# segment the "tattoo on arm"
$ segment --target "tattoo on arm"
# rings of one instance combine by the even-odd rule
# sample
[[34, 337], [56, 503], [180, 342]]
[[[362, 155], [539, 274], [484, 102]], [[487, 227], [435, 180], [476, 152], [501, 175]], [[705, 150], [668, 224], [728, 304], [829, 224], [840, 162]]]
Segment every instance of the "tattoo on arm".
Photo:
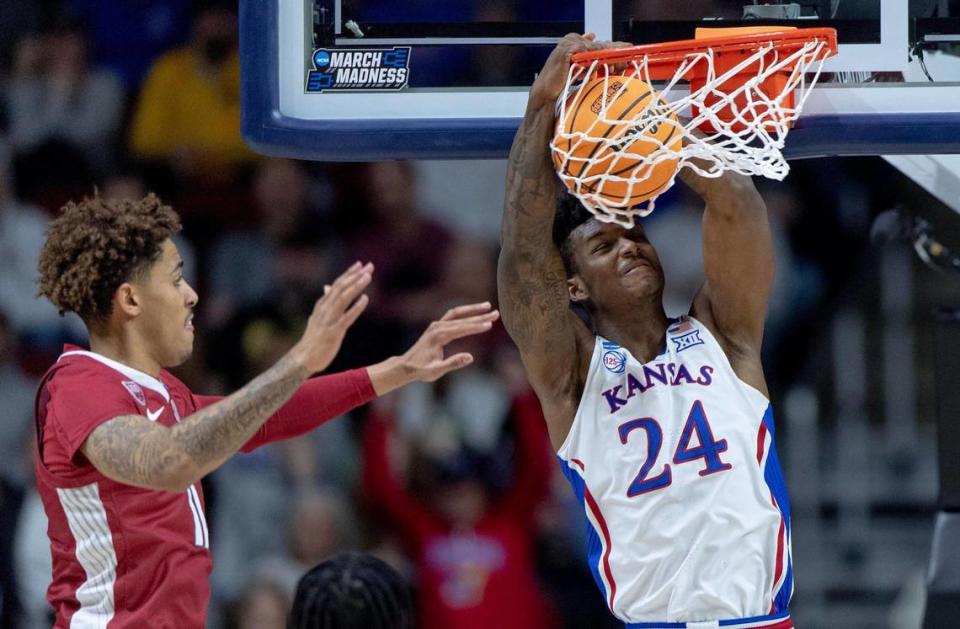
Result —
[[137, 486], [152, 488], [163, 488], [163, 471], [171, 469], [176, 469], [183, 463], [184, 455], [173, 448], [169, 441], [169, 428], [156, 424], [139, 415], [118, 416], [97, 427], [89, 436], [82, 447], [83, 453], [101, 473], [115, 480]]
[[285, 355], [272, 367], [232, 395], [209, 407], [191, 416], [173, 428], [173, 441], [204, 474], [213, 469], [224, 459], [235, 452], [254, 435], [256, 431], [282, 404], [288, 400], [309, 375], [306, 368], [294, 361], [289, 355]]
[[[121, 482], [142, 487], [165, 489], [194, 482], [217, 467], [251, 438], [258, 428], [289, 398], [309, 375], [306, 369], [287, 355], [269, 369], [232, 395], [190, 416], [171, 428], [151, 422], [142, 416], [121, 416], [104, 423], [92, 432], [82, 447], [83, 454], [105, 475]], [[189, 470], [188, 479], [180, 478], [178, 470]]]
[[506, 198], [501, 232], [502, 248], [498, 274], [499, 293], [504, 323], [522, 352], [541, 353], [555, 346], [556, 334], [569, 334], [568, 301], [566, 294], [566, 279], [559, 253], [552, 241], [551, 231], [556, 199], [556, 183], [549, 152], [549, 140], [553, 126], [553, 115], [548, 109], [542, 108], [528, 111], [514, 141], [508, 162]]

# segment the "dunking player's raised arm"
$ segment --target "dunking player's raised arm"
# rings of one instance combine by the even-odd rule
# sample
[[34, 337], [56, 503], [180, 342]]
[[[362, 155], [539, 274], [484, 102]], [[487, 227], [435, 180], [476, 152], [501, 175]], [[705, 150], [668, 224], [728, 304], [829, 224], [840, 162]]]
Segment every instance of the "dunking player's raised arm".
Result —
[[775, 263], [766, 206], [750, 177], [727, 171], [717, 178], [701, 177], [688, 168], [679, 173], [682, 180], [703, 198], [706, 204], [703, 219], [703, 251], [706, 282], [694, 300], [692, 313], [714, 331], [725, 350], [737, 375], [744, 381], [765, 393], [767, 389], [759, 360], [767, 303], [775, 273]]
[[[513, 142], [507, 166], [506, 194], [502, 224], [498, 279], [499, 304], [504, 324], [519, 349], [532, 384], [543, 403], [552, 439], [559, 446], [573, 419], [586, 360], [581, 360], [581, 351], [592, 346], [593, 338], [570, 310], [566, 276], [560, 254], [551, 237], [557, 196], [556, 177], [550, 157], [549, 143], [554, 131], [556, 98], [563, 91], [572, 53], [599, 47], [591, 35], [567, 34], [553, 51], [531, 89], [524, 118]], [[549, 408], [550, 401], [569, 400], [569, 408]]]

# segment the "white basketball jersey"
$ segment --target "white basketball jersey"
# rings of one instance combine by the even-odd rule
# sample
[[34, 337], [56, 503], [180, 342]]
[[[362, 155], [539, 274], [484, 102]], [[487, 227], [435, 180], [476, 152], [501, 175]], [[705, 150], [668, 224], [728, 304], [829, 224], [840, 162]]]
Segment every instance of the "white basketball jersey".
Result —
[[580, 404], [569, 434], [558, 452], [562, 467], [584, 508], [588, 522], [588, 559], [595, 578], [614, 616], [637, 627], [688, 626], [757, 627], [791, 626], [787, 609], [793, 588], [788, 497], [773, 443], [773, 415], [768, 399], [736, 376], [724, 352], [707, 328], [690, 316], [671, 322], [662, 354], [642, 365], [626, 349], [598, 336]]

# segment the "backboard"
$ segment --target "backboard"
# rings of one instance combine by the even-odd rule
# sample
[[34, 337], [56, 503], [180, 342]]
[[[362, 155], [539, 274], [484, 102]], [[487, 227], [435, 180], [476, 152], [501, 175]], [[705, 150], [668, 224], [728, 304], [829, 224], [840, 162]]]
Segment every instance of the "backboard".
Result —
[[382, 0], [240, 0], [243, 137], [257, 152], [317, 160], [357, 160], [403, 158], [505, 158], [525, 107], [528, 88], [556, 41], [569, 31], [595, 31], [600, 38], [642, 43], [690, 38], [696, 26], [789, 25], [837, 28], [841, 52], [824, 67], [824, 76], [807, 101], [801, 120], [789, 135], [785, 154], [792, 158], [831, 155], [960, 153], [960, 18], [960, 2], [952, 0], [838, 0], [800, 0], [795, 3], [757, 5], [751, 0]]

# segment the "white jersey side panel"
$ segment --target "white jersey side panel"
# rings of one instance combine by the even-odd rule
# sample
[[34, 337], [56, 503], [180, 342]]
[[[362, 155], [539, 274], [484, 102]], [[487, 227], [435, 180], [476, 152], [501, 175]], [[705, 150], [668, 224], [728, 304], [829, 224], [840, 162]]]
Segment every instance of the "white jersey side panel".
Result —
[[688, 622], [785, 616], [793, 587], [790, 554], [789, 504], [772, 441], [772, 412], [766, 396], [738, 379], [721, 347], [702, 323], [686, 316], [669, 325], [664, 353], [643, 365], [625, 349], [602, 338], [597, 339], [580, 405], [568, 436], [558, 453], [563, 469], [583, 505], [588, 521], [588, 554], [593, 573], [613, 614], [625, 622]]

